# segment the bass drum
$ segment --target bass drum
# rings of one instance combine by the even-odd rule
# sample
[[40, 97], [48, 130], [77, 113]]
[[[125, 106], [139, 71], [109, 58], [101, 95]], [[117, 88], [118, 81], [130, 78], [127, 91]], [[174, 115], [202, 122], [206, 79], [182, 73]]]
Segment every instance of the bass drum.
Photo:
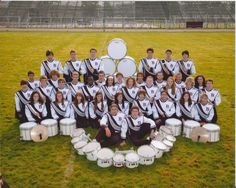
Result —
[[102, 56], [101, 59], [101, 65], [103, 68], [106, 75], [113, 75], [115, 73], [116, 69], [116, 65], [114, 60], [108, 56]]
[[107, 50], [109, 56], [113, 59], [119, 59], [117, 60], [124, 58], [127, 52], [127, 47], [125, 41], [121, 39], [117, 38], [116, 38], [112, 40], [111, 40], [108, 45]]
[[130, 76], [133, 76], [136, 72], [136, 65], [135, 61], [132, 57], [128, 56], [125, 57], [119, 61], [117, 67], [117, 71], [122, 73], [125, 78], [126, 76], [126, 78]]

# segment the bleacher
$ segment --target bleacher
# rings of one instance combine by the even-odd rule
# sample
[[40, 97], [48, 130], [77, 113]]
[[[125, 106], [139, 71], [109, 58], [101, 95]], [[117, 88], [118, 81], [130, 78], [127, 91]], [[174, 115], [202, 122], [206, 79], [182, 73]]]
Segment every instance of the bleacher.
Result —
[[65, 27], [82, 28], [101, 28], [141, 28], [185, 28], [187, 22], [201, 22], [206, 29], [210, 23], [211, 27], [219, 28], [219, 23], [221, 28], [234, 28], [235, 16], [235, 2], [229, 2], [211, 1], [187, 2], [148, 2], [144, 1], [140, 2], [131, 1], [121, 2], [111, 2], [107, 1], [103, 2], [65, 1], [26, 1], [0, 1], [0, 26], [3, 27], [54, 27], [61, 28]]

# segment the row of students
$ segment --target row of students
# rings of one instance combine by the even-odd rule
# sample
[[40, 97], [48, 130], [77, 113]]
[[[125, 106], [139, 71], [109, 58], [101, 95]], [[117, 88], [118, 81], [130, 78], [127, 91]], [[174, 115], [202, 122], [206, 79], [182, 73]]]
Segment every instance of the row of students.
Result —
[[[51, 71], [56, 70], [65, 78], [66, 82], [72, 82], [72, 73], [75, 71], [79, 73], [80, 75], [84, 75], [84, 81], [87, 82], [86, 78], [89, 76], [93, 76], [93, 77], [96, 82], [99, 78], [99, 72], [105, 69], [104, 68], [101, 63], [101, 59], [97, 58], [97, 50], [94, 48], [90, 48], [90, 57], [83, 60], [78, 60], [75, 49], [70, 51], [70, 60], [66, 61], [63, 69], [60, 62], [54, 59], [54, 53], [50, 50], [46, 50], [46, 58], [41, 64], [41, 75], [45, 75], [49, 80]], [[159, 60], [154, 57], [154, 48], [148, 48], [146, 52], [147, 52], [147, 56], [141, 59], [138, 68], [139, 72], [143, 73], [144, 81], [148, 76], [152, 76], [155, 81], [157, 72], [163, 72], [163, 76], [165, 81], [169, 76], [173, 76], [180, 72], [183, 76], [183, 80], [185, 81], [187, 77], [191, 75], [196, 73], [195, 67], [193, 61], [189, 60], [189, 52], [186, 50], [182, 52], [182, 60], [177, 61], [172, 59], [172, 51], [169, 49], [165, 51], [166, 56], [164, 60]]]

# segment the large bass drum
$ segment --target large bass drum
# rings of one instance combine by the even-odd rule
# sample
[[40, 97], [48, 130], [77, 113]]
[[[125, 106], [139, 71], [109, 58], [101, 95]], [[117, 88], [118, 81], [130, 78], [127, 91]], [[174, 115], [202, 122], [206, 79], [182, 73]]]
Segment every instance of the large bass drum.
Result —
[[124, 58], [127, 52], [127, 47], [125, 41], [121, 39], [117, 38], [116, 38], [112, 40], [111, 40], [108, 45], [107, 50], [109, 56], [113, 59], [119, 59], [117, 60]]
[[124, 77], [126, 77], [133, 76], [136, 72], [136, 65], [135, 61], [132, 57], [128, 56], [125, 57], [119, 61], [117, 67], [117, 71], [122, 73]]
[[113, 75], [115, 73], [116, 69], [116, 65], [114, 60], [108, 56], [102, 56], [101, 59], [101, 65], [103, 68], [106, 75]]

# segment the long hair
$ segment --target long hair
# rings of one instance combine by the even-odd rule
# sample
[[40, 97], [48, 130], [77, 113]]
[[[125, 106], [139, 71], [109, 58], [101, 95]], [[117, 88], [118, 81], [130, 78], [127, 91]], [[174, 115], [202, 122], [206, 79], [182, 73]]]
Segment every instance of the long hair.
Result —
[[59, 102], [57, 98], [57, 97], [60, 93], [62, 96], [62, 105], [64, 105], [64, 97], [62, 92], [61, 91], [57, 91], [55, 95], [55, 102], [58, 103]]
[[31, 95], [29, 100], [30, 102], [30, 104], [34, 104], [34, 99], [33, 98], [35, 94], [38, 94], [39, 96], [39, 100], [37, 101], [41, 104], [45, 103], [44, 102], [44, 101], [41, 96], [39, 92], [37, 91], [33, 91]]
[[105, 83], [106, 86], [108, 86], [108, 79], [111, 78], [113, 79], [113, 81], [112, 85], [114, 86], [115, 85], [115, 81], [114, 77], [110, 75], [111, 76], [107, 76]]
[[[123, 94], [122, 92], [117, 92], [115, 96], [115, 104], [119, 105], [118, 104], [118, 96], [122, 95], [123, 96]], [[124, 97], [123, 97], [122, 102], [122, 108], [124, 108]]]
[[183, 92], [183, 93], [180, 100], [180, 104], [183, 105], [184, 105], [185, 101], [184, 100], [184, 96], [187, 95], [188, 95], [189, 99], [188, 100], [188, 106], [191, 106], [192, 104], [192, 102], [191, 97], [189, 92]]
[[134, 78], [135, 77], [128, 77], [126, 81], [126, 88], [128, 85], [129, 80], [132, 80], [133, 82], [133, 87], [136, 87], [136, 82]]
[[[175, 95], [175, 85], [174, 78], [170, 76], [169, 78], [168, 76], [167, 82], [170, 78], [173, 82], [171, 88], [171, 94], [174, 95]], [[168, 87], [167, 89], [168, 85], [166, 85], [166, 90], [168, 94]]]
[[195, 88], [199, 89], [199, 85], [198, 81], [197, 81], [200, 76], [203, 80], [203, 85], [202, 85], [204, 89], [206, 87], [205, 78], [203, 75], [199, 75], [195, 77]]
[[84, 107], [85, 102], [85, 98], [83, 94], [81, 92], [77, 92], [75, 96], [74, 101], [75, 106], [79, 105], [78, 104], [78, 100], [77, 97], [80, 96], [81, 98], [81, 102]]
[[100, 95], [102, 96], [101, 99], [102, 106], [101, 104], [102, 111], [104, 108], [103, 100], [103, 96], [102, 92], [98, 91], [95, 96], [94, 101], [94, 110], [95, 112], [98, 108], [98, 103], [97, 96]]

